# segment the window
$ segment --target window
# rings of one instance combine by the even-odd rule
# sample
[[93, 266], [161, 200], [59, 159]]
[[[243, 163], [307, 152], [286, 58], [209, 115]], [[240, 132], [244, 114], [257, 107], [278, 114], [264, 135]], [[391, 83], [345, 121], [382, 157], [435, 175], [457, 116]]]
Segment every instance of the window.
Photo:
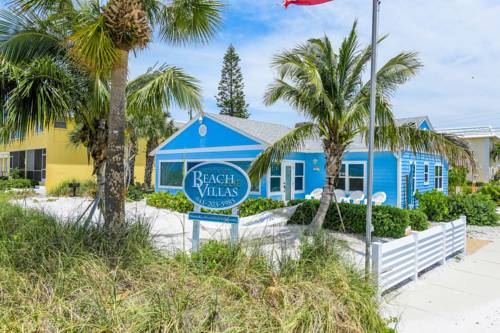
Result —
[[411, 170], [410, 171], [410, 176], [412, 184], [412, 193], [415, 194], [417, 190], [417, 180], [416, 173], [417, 169], [416, 166], [416, 162], [412, 162], [410, 165]]
[[348, 167], [348, 185], [349, 189], [348, 190], [349, 192], [358, 191], [364, 191], [364, 165], [362, 164], [349, 164]]
[[281, 164], [279, 163], [272, 163], [271, 165], [270, 180], [270, 192], [281, 192]]
[[[248, 171], [250, 168], [252, 162], [250, 161], [229, 161], [229, 163], [231, 163], [237, 166], [246, 171]], [[255, 192], [260, 193], [260, 181], [256, 181], [258, 182], [252, 182], [251, 185], [251, 192]]]
[[340, 170], [338, 178], [336, 180], [335, 187], [349, 192], [358, 191], [364, 191], [365, 173], [365, 168], [363, 163], [343, 163]]
[[184, 173], [184, 162], [160, 162], [160, 186], [169, 187], [181, 187], [182, 185]]
[[443, 188], [443, 169], [442, 165], [437, 165], [435, 166], [434, 175], [434, 188], [438, 190], [442, 190]]
[[64, 120], [56, 120], [54, 124], [55, 129], [56, 128], [60, 128], [64, 129], [67, 128], [66, 121]]
[[297, 162], [299, 163], [295, 163], [295, 191], [298, 192], [304, 191], [304, 163], [302, 162]]
[[429, 184], [429, 166], [428, 162], [425, 162], [424, 165], [424, 184], [427, 185]]

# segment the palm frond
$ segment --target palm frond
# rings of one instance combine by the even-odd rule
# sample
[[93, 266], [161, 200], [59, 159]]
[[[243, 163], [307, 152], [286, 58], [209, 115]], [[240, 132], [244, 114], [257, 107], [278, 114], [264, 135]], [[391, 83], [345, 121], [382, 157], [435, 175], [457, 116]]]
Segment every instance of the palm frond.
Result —
[[70, 38], [72, 42], [71, 53], [75, 58], [97, 73], [105, 72], [113, 67], [116, 62], [118, 56], [118, 52], [116, 46], [106, 25], [104, 16], [96, 16], [93, 21], [90, 16], [80, 17], [80, 29], [74, 34]]
[[201, 111], [201, 89], [197, 80], [183, 71], [183, 70], [177, 67], [164, 65], [157, 69], [153, 69], [131, 81], [128, 86], [127, 91], [128, 111], [134, 113], [140, 114], [165, 109], [169, 109], [174, 103], [180, 107], [186, 109], [191, 109]]
[[61, 54], [63, 47], [60, 36], [46, 28], [46, 24], [41, 17], [33, 13], [23, 13], [7, 9], [0, 9], [0, 53], [4, 59], [14, 63], [26, 62], [31, 61], [35, 58], [46, 56], [56, 56]]
[[288, 133], [279, 140], [264, 150], [253, 162], [249, 171], [249, 176], [253, 182], [260, 180], [265, 174], [273, 162], [279, 163], [288, 154], [294, 151], [298, 151], [303, 148], [306, 140], [311, 139], [319, 139], [319, 134], [318, 127], [312, 123], [306, 123], [301, 126], [296, 128]]
[[222, 3], [218, 1], [206, 0], [172, 0], [171, 2], [163, 6], [159, 10], [154, 25], [156, 25], [160, 36], [163, 40], [176, 44], [199, 43], [205, 43], [212, 39], [215, 35], [222, 23], [221, 11], [223, 7]]

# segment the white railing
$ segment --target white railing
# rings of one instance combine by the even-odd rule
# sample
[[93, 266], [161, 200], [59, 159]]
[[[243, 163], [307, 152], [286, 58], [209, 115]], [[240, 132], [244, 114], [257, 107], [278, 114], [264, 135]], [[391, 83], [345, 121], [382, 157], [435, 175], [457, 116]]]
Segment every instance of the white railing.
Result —
[[458, 220], [440, 225], [421, 232], [413, 232], [412, 235], [388, 242], [384, 243], [375, 242], [372, 246], [372, 253], [373, 257], [372, 266], [372, 271], [379, 296], [383, 292], [407, 280], [416, 280], [420, 272], [438, 263], [444, 264], [448, 258], [459, 253], [465, 253], [466, 249], [466, 220], [465, 216], [461, 216]]

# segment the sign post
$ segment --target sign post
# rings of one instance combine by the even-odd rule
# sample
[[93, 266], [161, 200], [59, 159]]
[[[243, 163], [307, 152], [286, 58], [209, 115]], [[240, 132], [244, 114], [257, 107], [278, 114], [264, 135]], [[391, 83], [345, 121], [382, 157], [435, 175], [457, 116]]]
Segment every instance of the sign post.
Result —
[[[230, 244], [237, 244], [239, 232], [239, 222], [238, 207], [249, 195], [251, 184], [246, 172], [237, 166], [226, 162], [205, 162], [197, 165], [188, 171], [185, 176], [183, 182], [183, 188], [187, 197], [195, 206], [194, 211], [188, 214], [188, 218], [193, 221], [192, 247], [192, 251], [195, 252], [199, 249], [200, 241], [200, 222], [208, 222], [227, 223], [231, 224], [230, 235]], [[202, 212], [202, 208], [211, 211], [217, 211], [231, 209], [231, 215], [218, 214]]]

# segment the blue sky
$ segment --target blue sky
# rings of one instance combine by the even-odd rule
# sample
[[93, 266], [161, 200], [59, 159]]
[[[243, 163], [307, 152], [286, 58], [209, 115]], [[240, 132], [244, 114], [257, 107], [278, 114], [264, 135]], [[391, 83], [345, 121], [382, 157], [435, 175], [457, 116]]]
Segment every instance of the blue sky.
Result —
[[[380, 63], [400, 51], [417, 51], [425, 66], [416, 78], [402, 87], [393, 98], [394, 112], [399, 117], [429, 115], [436, 127], [487, 125], [500, 127], [500, 39], [498, 35], [500, 28], [500, 1], [494, 0], [397, 0], [383, 1], [381, 5], [380, 22], [380, 34], [389, 34], [389, 38], [380, 47]], [[203, 88], [205, 111], [218, 112], [215, 102], [223, 54], [230, 42], [234, 44], [240, 56], [246, 86], [245, 90], [252, 118], [282, 123], [291, 126], [303, 118], [284, 103], [266, 108], [262, 103], [262, 97], [266, 87], [273, 79], [273, 73], [269, 65], [273, 55], [311, 37], [317, 37], [327, 33], [337, 44], [348, 31], [356, 18], [359, 22], [359, 30], [363, 43], [369, 43], [370, 36], [371, 0], [337, 0], [323, 5], [306, 7], [290, 6], [287, 11], [278, 5], [281, 0], [229, 0], [224, 11], [224, 26], [212, 42], [202, 47], [176, 47], [156, 42], [148, 49], [139, 53], [137, 58], [131, 59], [130, 76], [134, 77], [156, 63], [166, 63], [180, 66], [200, 80]], [[188, 117], [184, 110], [172, 110], [175, 119], [184, 120]]]
[[[448, 127], [486, 125], [500, 127], [500, 16], [500, 0], [382, 0], [379, 27], [380, 35], [389, 34], [389, 38], [379, 47], [379, 65], [390, 57], [401, 51], [417, 51], [424, 67], [415, 79], [401, 87], [392, 99], [394, 112], [397, 117], [428, 115], [436, 127]], [[360, 38], [364, 44], [369, 43], [371, 27], [371, 0], [338, 0], [318, 6], [291, 6], [286, 11], [279, 5], [282, 0], [221, 0], [226, 3], [223, 26], [212, 42], [203, 46], [176, 47], [156, 41], [147, 49], [130, 58], [130, 78], [137, 76], [156, 64], [165, 63], [181, 67], [200, 80], [203, 90], [205, 111], [218, 112], [215, 102], [223, 56], [229, 44], [234, 44], [242, 60], [241, 64], [245, 82], [245, 90], [252, 118], [280, 123], [292, 126], [303, 118], [287, 105], [279, 103], [271, 107], [262, 105], [262, 98], [267, 85], [272, 82], [274, 74], [269, 66], [272, 56], [312, 37], [320, 37], [327, 34], [337, 45], [350, 29], [354, 20], [358, 18]], [[174, 108], [171, 112], [177, 120], [187, 120], [187, 112]]]

